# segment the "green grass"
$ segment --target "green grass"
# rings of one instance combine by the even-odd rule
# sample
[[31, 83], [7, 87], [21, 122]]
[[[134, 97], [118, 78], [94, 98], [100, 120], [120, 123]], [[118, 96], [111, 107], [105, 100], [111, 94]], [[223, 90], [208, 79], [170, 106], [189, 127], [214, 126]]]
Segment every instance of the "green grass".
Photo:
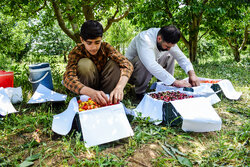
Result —
[[[221, 101], [213, 106], [222, 119], [222, 130], [215, 132], [200, 133], [184, 132], [178, 127], [168, 127], [161, 125], [157, 126], [144, 119], [129, 117], [130, 123], [134, 131], [135, 135], [132, 137], [90, 148], [86, 148], [80, 138], [80, 134], [74, 131], [65, 136], [61, 136], [54, 133], [51, 128], [52, 125], [53, 115], [63, 112], [67, 107], [70, 99], [76, 95], [67, 91], [61, 84], [62, 76], [66, 65], [63, 61], [63, 57], [53, 56], [48, 57], [44, 56], [36, 57], [28, 57], [20, 63], [12, 63], [8, 57], [1, 57], [1, 69], [15, 71], [15, 87], [22, 86], [24, 101], [14, 107], [21, 112], [10, 114], [0, 119], [0, 166], [13, 166], [29, 164], [36, 166], [192, 166], [233, 166], [247, 166], [250, 164], [249, 159], [249, 100], [249, 61], [248, 57], [243, 57], [241, 62], [237, 63], [231, 60], [226, 59], [222, 61], [207, 61], [206, 63], [194, 65], [197, 75], [203, 77], [219, 79], [229, 79], [233, 84], [236, 90], [244, 93], [239, 101], [233, 101], [222, 97]], [[28, 80], [29, 74], [28, 65], [40, 62], [49, 62], [52, 69], [53, 83], [56, 92], [63, 93], [68, 95], [67, 99], [65, 103], [50, 103], [31, 105], [26, 103], [32, 95], [32, 87]], [[127, 85], [125, 89], [125, 98], [122, 102], [129, 108], [133, 108], [137, 105], [131, 85]], [[175, 77], [181, 79], [187, 77], [185, 73], [177, 66], [175, 72]], [[41, 142], [39, 143], [32, 137], [36, 132], [37, 129]]]

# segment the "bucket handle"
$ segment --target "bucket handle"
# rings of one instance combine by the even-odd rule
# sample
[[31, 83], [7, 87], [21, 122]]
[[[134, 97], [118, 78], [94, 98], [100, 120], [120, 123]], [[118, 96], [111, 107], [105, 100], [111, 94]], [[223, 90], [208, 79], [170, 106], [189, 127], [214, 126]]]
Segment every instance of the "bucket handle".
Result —
[[49, 73], [48, 71], [42, 78], [36, 81], [32, 81], [29, 77], [29, 83], [30, 81], [33, 85], [33, 83], [38, 83], [44, 79]]

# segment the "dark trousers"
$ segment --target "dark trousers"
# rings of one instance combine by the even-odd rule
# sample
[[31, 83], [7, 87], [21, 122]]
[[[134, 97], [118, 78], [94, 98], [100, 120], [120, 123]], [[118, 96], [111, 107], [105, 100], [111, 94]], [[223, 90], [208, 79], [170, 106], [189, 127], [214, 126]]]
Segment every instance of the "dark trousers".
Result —
[[[134, 70], [130, 79], [129, 82], [130, 83], [135, 85], [135, 93], [138, 94], [145, 93], [148, 85], [152, 77], [152, 75], [145, 67], [140, 60], [138, 56], [135, 57], [135, 58], [131, 60], [132, 65], [133, 63], [134, 69]], [[167, 71], [172, 75], [174, 75], [174, 71], [175, 63], [173, 56], [169, 55], [166, 54], [161, 57], [160, 58], [158, 61], [159, 64]]]
[[83, 58], [79, 60], [77, 70], [78, 75], [80, 82], [87, 86], [97, 90], [101, 90], [108, 94], [115, 88], [120, 78], [120, 70], [118, 65], [113, 60], [109, 60], [106, 64], [103, 70], [99, 73], [96, 66], [93, 62], [93, 61], [88, 58]]

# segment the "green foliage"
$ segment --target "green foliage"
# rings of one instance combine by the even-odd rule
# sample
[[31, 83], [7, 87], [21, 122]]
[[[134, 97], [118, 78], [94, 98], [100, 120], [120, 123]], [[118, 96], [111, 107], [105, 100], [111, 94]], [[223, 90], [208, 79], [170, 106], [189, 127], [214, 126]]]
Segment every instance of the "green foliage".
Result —
[[[32, 54], [41, 55], [62, 55], [71, 50], [75, 44], [72, 39], [71, 39], [56, 25], [52, 27], [49, 27], [49, 26], [39, 29], [37, 34], [32, 35], [33, 40], [32, 44], [32, 48], [31, 52]], [[37, 26], [37, 24], [42, 24], [40, 23], [36, 23], [40, 21], [39, 20], [35, 20], [30, 23], [34, 22], [33, 23], [33, 26]]]
[[240, 61], [240, 53], [243, 49], [249, 40], [248, 35], [249, 37], [249, 20], [250, 16], [249, 13], [250, 9], [247, 1], [243, 0], [236, 1], [230, 0], [229, 0], [225, 2], [218, 2], [220, 7], [221, 8], [217, 8], [218, 4], [214, 2], [212, 10], [213, 9], [217, 9], [217, 11], [212, 13], [207, 12], [207, 18], [209, 22], [208, 22], [206, 26], [207, 26], [213, 30], [212, 35], [218, 36], [225, 41], [226, 41], [231, 48], [234, 55], [234, 57], [236, 61]]
[[36, 155], [32, 155], [26, 158], [25, 161], [20, 164], [20, 167], [26, 167], [31, 166], [35, 163], [33, 161], [37, 160], [40, 156], [40, 154], [34, 154]]
[[132, 39], [136, 36], [138, 32], [136, 31], [135, 26], [131, 25], [129, 20], [125, 19], [124, 19], [117, 23], [114, 23], [110, 29], [106, 32], [105, 33], [104, 40], [108, 42], [124, 55], [125, 53], [125, 48], [127, 48]]
[[177, 149], [171, 146], [165, 142], [164, 144], [163, 144], [159, 142], [160, 146], [163, 148], [164, 152], [164, 154], [168, 156], [170, 155], [173, 159], [178, 160], [178, 161], [181, 165], [191, 167], [193, 166], [189, 159], [182, 156], [186, 156], [186, 155]]
[[[142, 28], [143, 30], [154, 27], [161, 27], [166, 25], [173, 24], [177, 26], [181, 31], [184, 39], [182, 39], [188, 49], [189, 47], [189, 54], [191, 61], [196, 61], [196, 55], [195, 51], [197, 47], [200, 47], [204, 44], [199, 44], [204, 35], [208, 34], [215, 38], [219, 45], [221, 40], [222, 39], [216, 38], [218, 35], [223, 37], [227, 37], [235, 47], [236, 45], [240, 46], [244, 38], [243, 39], [244, 30], [247, 24], [249, 24], [249, 6], [246, 1], [242, 0], [238, 1], [232, 0], [222, 1], [218, 0], [212, 1], [200, 1], [196, 0], [192, 1], [172, 0], [169, 1], [153, 0], [151, 1], [142, 1], [136, 6], [128, 17], [134, 25]], [[216, 34], [212, 33], [214, 32], [219, 32]], [[213, 50], [211, 49], [209, 45], [208, 49]], [[213, 42], [215, 46], [217, 44]]]
[[9, 16], [3, 15], [0, 11], [0, 44], [1, 42], [0, 49], [0, 54], [4, 54], [10, 56], [16, 60], [19, 61], [25, 56], [30, 49], [30, 35], [27, 30], [28, 28], [28, 23], [25, 21], [16, 21], [13, 16]]
[[43, 18], [41, 20], [44, 26], [51, 26], [55, 24], [55, 18], [59, 24], [59, 25], [65, 34], [76, 42], [80, 42], [79, 34], [80, 28], [82, 24], [85, 20], [91, 20], [106, 21], [107, 25], [105, 25], [105, 31], [111, 26], [113, 22], [117, 22], [122, 19], [124, 14], [127, 15], [126, 13], [129, 12], [129, 7], [136, 2], [135, 1], [129, 0], [114, 0], [107, 0], [103, 1], [95, 0], [88, 1], [80, 0], [65, 0], [51, 1], [41, 0], [29, 1], [27, 0], [18, 2], [14, 0], [4, 0], [0, 2], [0, 6], [5, 7], [2, 10], [4, 14], [14, 16], [18, 16], [17, 19], [30, 19], [39, 18], [42, 14]]

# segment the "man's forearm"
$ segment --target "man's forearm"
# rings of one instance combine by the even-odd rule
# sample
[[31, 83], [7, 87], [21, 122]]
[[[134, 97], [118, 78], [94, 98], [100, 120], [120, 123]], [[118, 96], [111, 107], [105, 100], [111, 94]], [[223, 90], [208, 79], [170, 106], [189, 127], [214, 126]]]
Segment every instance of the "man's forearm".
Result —
[[80, 91], [80, 95], [84, 95], [91, 96], [91, 94], [93, 91], [93, 89], [89, 87], [85, 86], [84, 85]]
[[121, 76], [116, 86], [116, 88], [123, 89], [124, 89], [124, 88], [126, 85], [129, 79], [127, 76]]
[[188, 70], [188, 75], [191, 76], [192, 76], [196, 75], [194, 70], [190, 70], [189, 72]]

